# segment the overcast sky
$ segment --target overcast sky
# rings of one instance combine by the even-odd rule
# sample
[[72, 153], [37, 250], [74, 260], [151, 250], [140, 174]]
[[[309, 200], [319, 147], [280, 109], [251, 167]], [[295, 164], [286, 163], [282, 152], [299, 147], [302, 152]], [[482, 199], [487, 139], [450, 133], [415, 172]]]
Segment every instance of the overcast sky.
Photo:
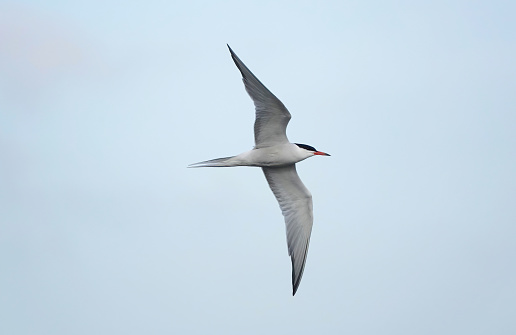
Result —
[[[0, 9], [0, 334], [396, 334], [516, 334], [516, 2], [510, 1], [181, 1], [45, 1], [2, 1]], [[283, 217], [261, 171], [257, 168], [187, 169], [189, 163], [238, 154], [253, 147], [254, 109], [227, 49], [226, 42], [293, 114], [287, 133], [291, 141], [311, 145], [333, 156], [312, 158], [298, 164], [298, 173], [313, 195], [315, 218], [305, 274], [295, 298], [291, 294], [291, 274]]]

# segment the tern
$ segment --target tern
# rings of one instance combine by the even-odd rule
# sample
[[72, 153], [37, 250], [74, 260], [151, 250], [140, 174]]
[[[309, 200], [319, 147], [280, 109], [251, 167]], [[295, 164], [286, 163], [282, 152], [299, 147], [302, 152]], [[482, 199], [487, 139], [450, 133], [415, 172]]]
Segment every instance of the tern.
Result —
[[295, 164], [310, 157], [319, 155], [324, 156], [331, 156], [328, 154], [317, 150], [310, 145], [294, 143], [290, 143], [286, 134], [286, 129], [291, 115], [285, 106], [273, 93], [269, 91], [238, 57], [228, 45], [232, 59], [241, 73], [245, 88], [254, 103], [256, 116], [254, 128], [255, 145], [253, 149], [235, 156], [214, 159], [189, 165], [189, 167], [227, 167], [244, 166], [261, 167], [268, 183], [278, 202], [285, 220], [288, 250], [292, 265], [292, 277], [293, 295], [295, 295], [300, 283], [305, 266], [313, 222], [313, 214], [312, 195], [302, 182], [297, 173]]

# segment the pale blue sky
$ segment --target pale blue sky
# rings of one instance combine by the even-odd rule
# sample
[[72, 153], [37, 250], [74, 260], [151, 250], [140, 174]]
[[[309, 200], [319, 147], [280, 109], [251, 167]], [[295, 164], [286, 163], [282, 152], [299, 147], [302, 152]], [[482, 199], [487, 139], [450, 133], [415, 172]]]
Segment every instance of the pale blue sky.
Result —
[[[8, 334], [424, 334], [515, 334], [516, 306], [516, 4], [512, 1], [261, 1], [257, 2], [149, 1], [136, 3], [124, 1], [48, 1], [4, 2], [0, 3], [0, 295], [0, 334]], [[240, 153], [253, 147], [253, 107], [227, 49], [227, 42], [264, 84], [282, 100], [293, 116], [288, 131], [290, 141], [309, 144], [333, 156], [312, 158], [298, 165], [298, 172], [313, 195], [315, 220], [305, 275], [296, 297], [291, 296], [290, 267], [281, 212], [259, 168], [187, 169], [189, 163]]]

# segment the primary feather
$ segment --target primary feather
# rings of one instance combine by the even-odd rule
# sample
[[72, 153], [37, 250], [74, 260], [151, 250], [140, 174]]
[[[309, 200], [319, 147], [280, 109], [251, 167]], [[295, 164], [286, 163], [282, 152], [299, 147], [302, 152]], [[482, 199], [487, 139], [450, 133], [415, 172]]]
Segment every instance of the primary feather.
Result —
[[286, 134], [286, 130], [288, 123], [291, 119], [291, 115], [287, 109], [280, 100], [263, 85], [258, 79], [246, 66], [233, 51], [228, 45], [232, 57], [237, 67], [241, 72], [244, 85], [247, 92], [253, 101], [255, 106], [256, 117], [254, 127], [255, 143], [255, 147], [258, 148], [270, 146], [289, 142]]
[[286, 227], [288, 251], [291, 258], [292, 266], [292, 275], [293, 295], [296, 293], [302, 277], [306, 260], [313, 222], [312, 195], [302, 182], [299, 177], [294, 163], [283, 167], [270, 167], [262, 168], [269, 185], [275, 196], [279, 204], [285, 219]]

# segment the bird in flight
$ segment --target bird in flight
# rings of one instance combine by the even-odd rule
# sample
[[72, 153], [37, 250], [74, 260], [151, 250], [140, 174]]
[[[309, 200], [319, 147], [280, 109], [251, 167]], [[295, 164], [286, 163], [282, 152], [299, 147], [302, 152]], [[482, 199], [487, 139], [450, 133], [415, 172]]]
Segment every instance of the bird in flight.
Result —
[[241, 74], [246, 91], [254, 102], [256, 117], [254, 127], [255, 145], [253, 149], [235, 156], [214, 159], [189, 165], [189, 167], [223, 167], [246, 166], [261, 167], [268, 183], [279, 204], [285, 220], [288, 250], [292, 265], [292, 275], [293, 295], [295, 295], [300, 283], [305, 265], [313, 221], [312, 195], [302, 182], [297, 173], [295, 164], [303, 160], [316, 155], [329, 156], [329, 154], [319, 151], [310, 145], [294, 143], [290, 143], [286, 135], [286, 130], [291, 114], [279, 99], [264, 86], [239, 58], [228, 45], [231, 56]]

